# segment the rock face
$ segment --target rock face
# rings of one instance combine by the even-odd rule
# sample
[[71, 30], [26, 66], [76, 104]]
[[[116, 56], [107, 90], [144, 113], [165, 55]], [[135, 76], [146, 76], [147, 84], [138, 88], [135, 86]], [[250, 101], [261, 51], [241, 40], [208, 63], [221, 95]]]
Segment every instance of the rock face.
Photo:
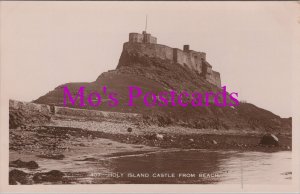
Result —
[[[150, 56], [141, 49], [133, 49], [127, 45], [123, 49], [118, 65], [116, 69], [101, 74], [94, 82], [88, 83], [69, 83], [61, 85], [33, 102], [43, 104], [51, 104], [57, 106], [63, 106], [64, 92], [62, 87], [67, 86], [72, 94], [77, 94], [80, 87], [85, 87], [85, 92], [95, 91], [102, 93], [102, 87], [107, 86], [107, 92], [114, 92], [118, 94], [119, 105], [114, 107], [109, 107], [106, 102], [97, 107], [85, 106], [87, 107], [80, 107], [78, 102], [76, 105], [70, 105], [70, 107], [92, 109], [107, 111], [130, 113], [141, 113], [148, 124], [156, 124], [160, 126], [165, 126], [173, 124], [195, 128], [206, 129], [219, 129], [223, 130], [232, 129], [251, 130], [275, 132], [291, 133], [291, 119], [284, 119], [268, 111], [255, 106], [254, 104], [240, 102], [239, 106], [235, 107], [224, 107], [210, 106], [192, 107], [168, 106], [162, 107], [158, 106], [150, 107], [146, 107], [141, 100], [137, 100], [134, 107], [128, 106], [128, 86], [137, 86], [142, 88], [143, 94], [150, 91], [156, 93], [163, 91], [167, 91], [174, 90], [179, 92], [183, 91], [192, 92], [196, 91], [201, 93], [210, 92], [221, 92], [221, 88], [207, 80], [207, 77], [203, 76], [202, 72], [196, 71], [192, 68], [189, 68], [173, 60], [163, 59], [162, 57]], [[102, 101], [105, 102], [109, 99], [104, 95]]]
[[26, 124], [32, 125], [35, 124], [40, 124], [44, 123], [49, 122], [50, 118], [50, 116], [47, 112], [47, 107], [44, 105], [33, 105], [30, 103], [21, 102], [10, 100], [9, 103], [10, 110], [9, 113], [9, 125], [10, 129], [16, 129], [16, 128]]

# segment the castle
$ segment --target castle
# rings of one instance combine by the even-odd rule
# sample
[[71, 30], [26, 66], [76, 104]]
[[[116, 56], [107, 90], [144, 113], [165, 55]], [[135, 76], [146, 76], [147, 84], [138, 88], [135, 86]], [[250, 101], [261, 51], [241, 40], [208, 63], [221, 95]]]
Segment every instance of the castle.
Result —
[[202, 76], [209, 82], [219, 87], [221, 87], [220, 73], [213, 70], [211, 65], [206, 61], [206, 53], [202, 52], [197, 52], [189, 49], [189, 45], [184, 45], [182, 50], [177, 48], [173, 48], [163, 45], [157, 44], [157, 38], [152, 36], [144, 30], [142, 34], [136, 33], [130, 33], [128, 42], [124, 43], [124, 49], [130, 52], [137, 52], [149, 57], [155, 57], [160, 58], [164, 60], [170, 60], [181, 65], [197, 72]]

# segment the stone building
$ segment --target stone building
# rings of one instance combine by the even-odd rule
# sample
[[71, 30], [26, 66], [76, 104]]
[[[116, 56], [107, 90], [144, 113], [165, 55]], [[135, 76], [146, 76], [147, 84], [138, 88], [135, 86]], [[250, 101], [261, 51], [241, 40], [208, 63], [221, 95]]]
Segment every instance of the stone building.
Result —
[[213, 70], [211, 65], [206, 61], [206, 53], [194, 51], [190, 49], [189, 45], [184, 45], [182, 50], [177, 48], [173, 48], [163, 45], [157, 44], [157, 38], [153, 36], [145, 31], [141, 34], [137, 33], [130, 33], [128, 42], [124, 43], [124, 49], [130, 52], [137, 52], [149, 57], [155, 57], [160, 58], [166, 60], [170, 60], [181, 65], [197, 72], [202, 76], [209, 82], [219, 87], [221, 87], [220, 73]]
[[136, 43], [151, 43], [156, 44], [157, 42], [157, 38], [152, 36], [150, 35], [152, 34], [150, 34], [145, 31], [143, 31], [142, 34], [136, 33], [130, 33], [129, 36], [129, 42]]

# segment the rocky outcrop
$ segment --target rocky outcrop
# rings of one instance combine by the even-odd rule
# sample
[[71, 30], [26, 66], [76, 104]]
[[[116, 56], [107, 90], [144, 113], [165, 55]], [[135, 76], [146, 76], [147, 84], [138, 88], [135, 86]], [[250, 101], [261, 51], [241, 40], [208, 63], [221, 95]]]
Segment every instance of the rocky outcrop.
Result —
[[25, 125], [40, 125], [49, 122], [51, 117], [50, 114], [50, 110], [49, 110], [47, 105], [43, 105], [30, 103], [23, 102], [11, 100], [9, 102], [9, 125], [10, 129], [15, 129], [19, 127], [21, 127]]
[[271, 146], [277, 146], [279, 145], [279, 141], [278, 137], [277, 137], [273, 134], [266, 134], [268, 135], [264, 135], [261, 140], [260, 143], [260, 145]]
[[48, 172], [42, 173], [37, 173], [33, 176], [33, 180], [35, 183], [52, 182], [58, 182], [62, 181], [62, 179], [64, 175], [64, 173], [58, 170], [53, 170]]
[[29, 184], [29, 182], [30, 182], [28, 178], [29, 176], [28, 174], [20, 170], [18, 170], [14, 169], [9, 172], [9, 183], [10, 185], [25, 184]]
[[25, 162], [21, 160], [15, 160], [17, 161], [12, 161], [9, 163], [9, 167], [21, 168], [36, 169], [39, 167], [37, 163], [34, 161]]
[[[124, 50], [121, 55], [117, 69], [102, 73], [94, 82], [88, 83], [69, 83], [59, 86], [52, 91], [34, 101], [35, 103], [44, 104], [52, 104], [56, 106], [63, 106], [63, 99], [64, 97], [63, 86], [67, 86], [72, 94], [76, 94], [81, 86], [85, 87], [87, 91], [97, 91], [101, 94], [103, 85], [107, 87], [108, 92], [113, 92], [118, 93], [119, 105], [114, 107], [110, 107], [105, 103], [98, 107], [90, 107], [92, 106], [81, 107], [77, 104], [70, 107], [78, 108], [127, 113], [137, 113], [143, 115], [140, 121], [149, 125], [153, 124], [161, 126], [176, 125], [202, 129], [207, 129], [226, 130], [231, 129], [252, 130], [264, 133], [266, 132], [277, 133], [291, 133], [291, 119], [283, 119], [276, 115], [268, 111], [249, 103], [244, 103], [240, 102], [239, 106], [233, 107], [220, 107], [214, 106], [190, 107], [169, 106], [163, 107], [156, 106], [150, 108], [145, 106], [142, 101], [136, 101], [136, 107], [128, 106], [128, 86], [139, 86], [143, 92], [154, 92], [174, 90], [178, 92], [184, 91], [191, 92], [197, 91], [201, 93], [210, 92], [221, 92], [220, 88], [210, 83], [198, 73], [169, 60], [141, 55]], [[103, 96], [103, 102], [108, 100], [108, 96]]]

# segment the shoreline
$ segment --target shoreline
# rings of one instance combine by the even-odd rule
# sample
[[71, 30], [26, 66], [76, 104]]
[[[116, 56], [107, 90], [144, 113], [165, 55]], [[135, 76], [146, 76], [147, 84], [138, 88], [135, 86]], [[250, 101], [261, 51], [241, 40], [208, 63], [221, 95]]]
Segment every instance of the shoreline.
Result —
[[[145, 132], [141, 132], [136, 133], [132, 132], [117, 133], [117, 132], [112, 133], [101, 131], [89, 130], [80, 128], [49, 126], [26, 126], [28, 127], [18, 128], [19, 132], [23, 135], [27, 133], [27, 137], [23, 137], [24, 141], [21, 143], [14, 144], [14, 140], [10, 140], [10, 149], [19, 145], [23, 145], [36, 143], [47, 140], [51, 141], [51, 138], [58, 139], [67, 146], [71, 145], [76, 138], [86, 139], [86, 141], [100, 139], [104, 139], [114, 141], [123, 144], [127, 144], [136, 145], [137, 147], [141, 146], [154, 147], [158, 149], [172, 148], [187, 149], [229, 150], [240, 151], [259, 151], [264, 152], [287, 151], [292, 151], [292, 140], [291, 136], [283, 135], [276, 135], [279, 139], [279, 146], [273, 146], [259, 145], [263, 134], [235, 134], [199, 133], [181, 134], [171, 133]], [[16, 136], [11, 133], [11, 138], [16, 138]], [[30, 138], [35, 137], [32, 142]], [[28, 138], [27, 143], [25, 138]]]
[[[125, 164], [134, 168], [130, 157], [154, 157], [165, 151], [167, 155], [173, 151], [191, 151], [195, 150], [202, 154], [209, 152], [218, 153], [223, 152], [228, 153], [254, 152], [268, 153], [292, 150], [292, 135], [284, 130], [273, 132], [279, 140], [278, 146], [261, 146], [260, 142], [267, 131], [247, 129], [234, 129], [192, 128], [175, 125], [160, 126], [155, 122], [144, 122], [142, 115], [99, 111], [89, 111], [65, 108], [56, 109], [53, 113], [49, 113], [49, 107], [32, 103], [11, 102], [10, 110], [9, 149], [9, 184], [71, 184], [86, 183], [90, 181], [98, 183], [110, 183], [111, 180], [96, 180], [91, 175], [92, 171], [109, 172], [114, 172], [111, 168], [116, 161], [123, 159], [131, 162]], [[191, 154], [195, 157], [199, 156]]]
[[[244, 152], [248, 151], [265, 152], [292, 151], [287, 149], [286, 145], [290, 145], [291, 139], [287, 137], [279, 137], [282, 143], [277, 147], [263, 147], [256, 144], [261, 139], [257, 136], [235, 135], [205, 134], [190, 134], [186, 135], [178, 134], [173, 134], [141, 133], [137, 134], [131, 133], [109, 133], [101, 131], [95, 131], [77, 128], [46, 126], [23, 126], [20, 128], [14, 129], [10, 129], [9, 180], [11, 185], [16, 184], [47, 184], [51, 183], [61, 184], [84, 183], [88, 179], [94, 181], [98, 181], [91, 174], [91, 169], [94, 169], [96, 164], [105, 167], [107, 163], [125, 158], [141, 156], [141, 157], [163, 152], [170, 153], [176, 151], [182, 152], [183, 151], [202, 150], [210, 152], [213, 151], [231, 151]], [[30, 169], [30, 166], [25, 166], [33, 163], [38, 168]], [[104, 180], [99, 182], [105, 183], [113, 180]], [[86, 167], [80, 168], [81, 164]]]

